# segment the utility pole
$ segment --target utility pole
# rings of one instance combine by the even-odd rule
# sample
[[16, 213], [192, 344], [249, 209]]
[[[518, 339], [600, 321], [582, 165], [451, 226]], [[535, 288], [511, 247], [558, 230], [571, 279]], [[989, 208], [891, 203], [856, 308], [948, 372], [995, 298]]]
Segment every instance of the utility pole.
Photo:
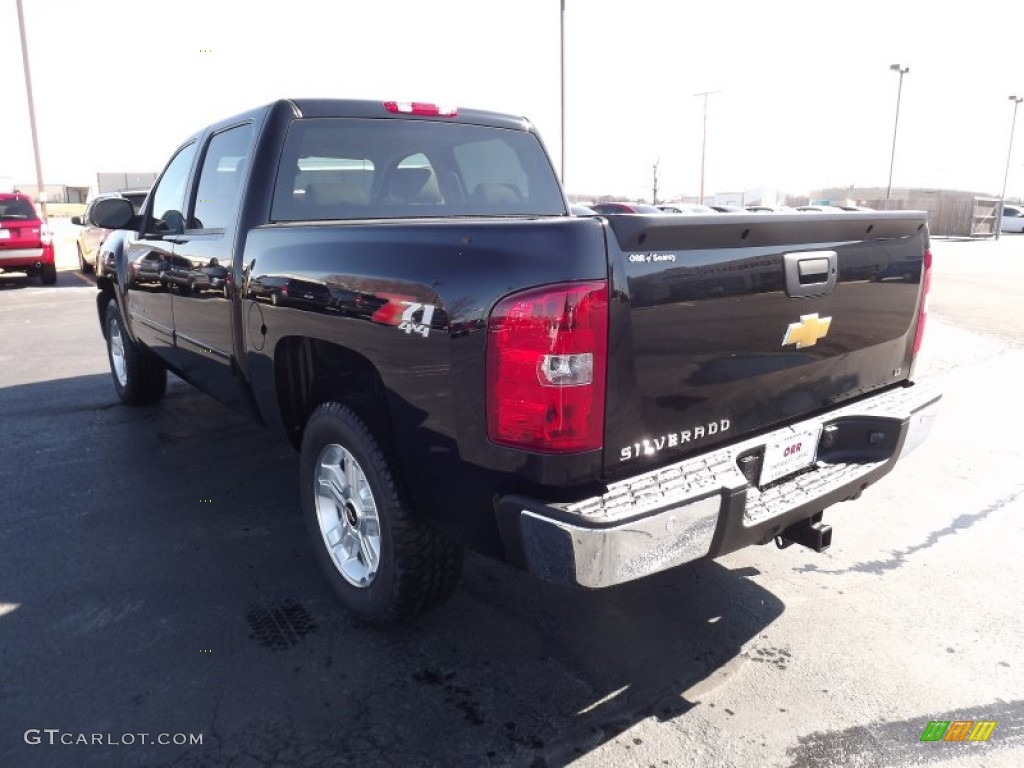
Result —
[[892, 179], [895, 153], [898, 124], [903, 76], [909, 72], [909, 67], [902, 68], [900, 64], [892, 64], [889, 69], [899, 73], [899, 81], [895, 120], [892, 144], [889, 178], [886, 199], [891, 199]]
[[652, 204], [656, 206], [658, 203], [658, 170], [660, 163], [660, 158], [653, 163], [652, 170], [653, 168], [653, 181]]
[[561, 137], [561, 150], [560, 167], [561, 183], [564, 190], [566, 186], [565, 164], [566, 148], [565, 97], [565, 0], [560, 0], [561, 7], [560, 20], [560, 103], [561, 113], [560, 117]]
[[705, 200], [705, 167], [706, 149], [707, 125], [708, 97], [713, 94], [722, 92], [721, 91], [707, 91], [694, 94], [695, 97], [703, 97], [703, 127], [700, 176], [700, 192], [699, 201], [702, 205]]
[[38, 200], [40, 205], [42, 220], [47, 221], [46, 194], [41, 167], [31, 81], [29, 59], [26, 38], [22, 0], [16, 0], [18, 14], [27, 98], [36, 174]]
[[995, 223], [995, 240], [1000, 239], [1001, 221], [1005, 200], [1008, 177], [1010, 167], [1017, 109], [1020, 103], [1024, 101], [1024, 97], [1014, 95], [1007, 97], [1014, 102], [1013, 118], [1012, 118], [1006, 169], [1004, 175], [1004, 181]]

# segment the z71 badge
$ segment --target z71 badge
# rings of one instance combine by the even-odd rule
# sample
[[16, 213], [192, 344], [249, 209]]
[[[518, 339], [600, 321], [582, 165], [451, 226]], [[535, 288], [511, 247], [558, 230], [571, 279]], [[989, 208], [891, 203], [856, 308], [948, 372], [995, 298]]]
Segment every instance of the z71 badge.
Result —
[[[425, 338], [429, 335], [432, 320], [435, 309], [434, 305], [406, 301], [401, 303], [407, 306], [401, 316], [401, 322], [398, 327], [407, 334], [416, 333]], [[414, 315], [422, 309], [422, 312], [419, 322], [416, 322]]]
[[379, 323], [397, 326], [399, 330], [407, 334], [415, 333], [425, 338], [429, 336], [436, 306], [411, 300], [413, 297], [396, 294], [379, 293], [377, 297], [386, 299], [388, 303], [372, 315], [372, 320]]

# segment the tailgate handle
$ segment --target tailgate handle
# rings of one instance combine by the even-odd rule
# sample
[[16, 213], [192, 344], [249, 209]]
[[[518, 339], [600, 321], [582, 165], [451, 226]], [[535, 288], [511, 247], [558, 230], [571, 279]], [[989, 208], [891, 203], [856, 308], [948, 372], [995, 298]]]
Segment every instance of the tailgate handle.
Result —
[[827, 295], [834, 291], [837, 275], [837, 255], [835, 251], [809, 251], [784, 254], [783, 262], [785, 272], [787, 296], [794, 298], [803, 298]]

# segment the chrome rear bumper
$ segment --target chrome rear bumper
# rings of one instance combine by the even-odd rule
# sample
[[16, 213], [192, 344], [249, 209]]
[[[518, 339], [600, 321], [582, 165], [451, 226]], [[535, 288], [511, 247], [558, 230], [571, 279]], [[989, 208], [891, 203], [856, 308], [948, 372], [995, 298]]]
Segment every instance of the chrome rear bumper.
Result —
[[[816, 514], [832, 504], [858, 496], [862, 490], [892, 470], [898, 460], [922, 443], [930, 430], [942, 395], [919, 385], [890, 390], [793, 425], [612, 484], [604, 494], [570, 504], [551, 504], [525, 496], [509, 496], [499, 500], [498, 513], [513, 540], [505, 543], [526, 570], [548, 580], [596, 588], [627, 582], [707, 556], [719, 556], [751, 544], [769, 542], [788, 525]], [[768, 443], [819, 425], [823, 431], [817, 460], [809, 469], [760, 489], [740, 470], [739, 458], [754, 455]], [[868, 433], [885, 437], [868, 445]]]

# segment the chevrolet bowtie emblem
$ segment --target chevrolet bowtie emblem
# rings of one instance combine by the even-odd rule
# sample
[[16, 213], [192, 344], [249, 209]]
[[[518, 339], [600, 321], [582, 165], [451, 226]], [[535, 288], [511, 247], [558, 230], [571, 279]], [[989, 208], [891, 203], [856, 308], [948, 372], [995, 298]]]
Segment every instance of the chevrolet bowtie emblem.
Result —
[[800, 322], [789, 324], [781, 346], [795, 344], [797, 349], [813, 346], [828, 333], [832, 317], [819, 318], [818, 313], [800, 316]]

